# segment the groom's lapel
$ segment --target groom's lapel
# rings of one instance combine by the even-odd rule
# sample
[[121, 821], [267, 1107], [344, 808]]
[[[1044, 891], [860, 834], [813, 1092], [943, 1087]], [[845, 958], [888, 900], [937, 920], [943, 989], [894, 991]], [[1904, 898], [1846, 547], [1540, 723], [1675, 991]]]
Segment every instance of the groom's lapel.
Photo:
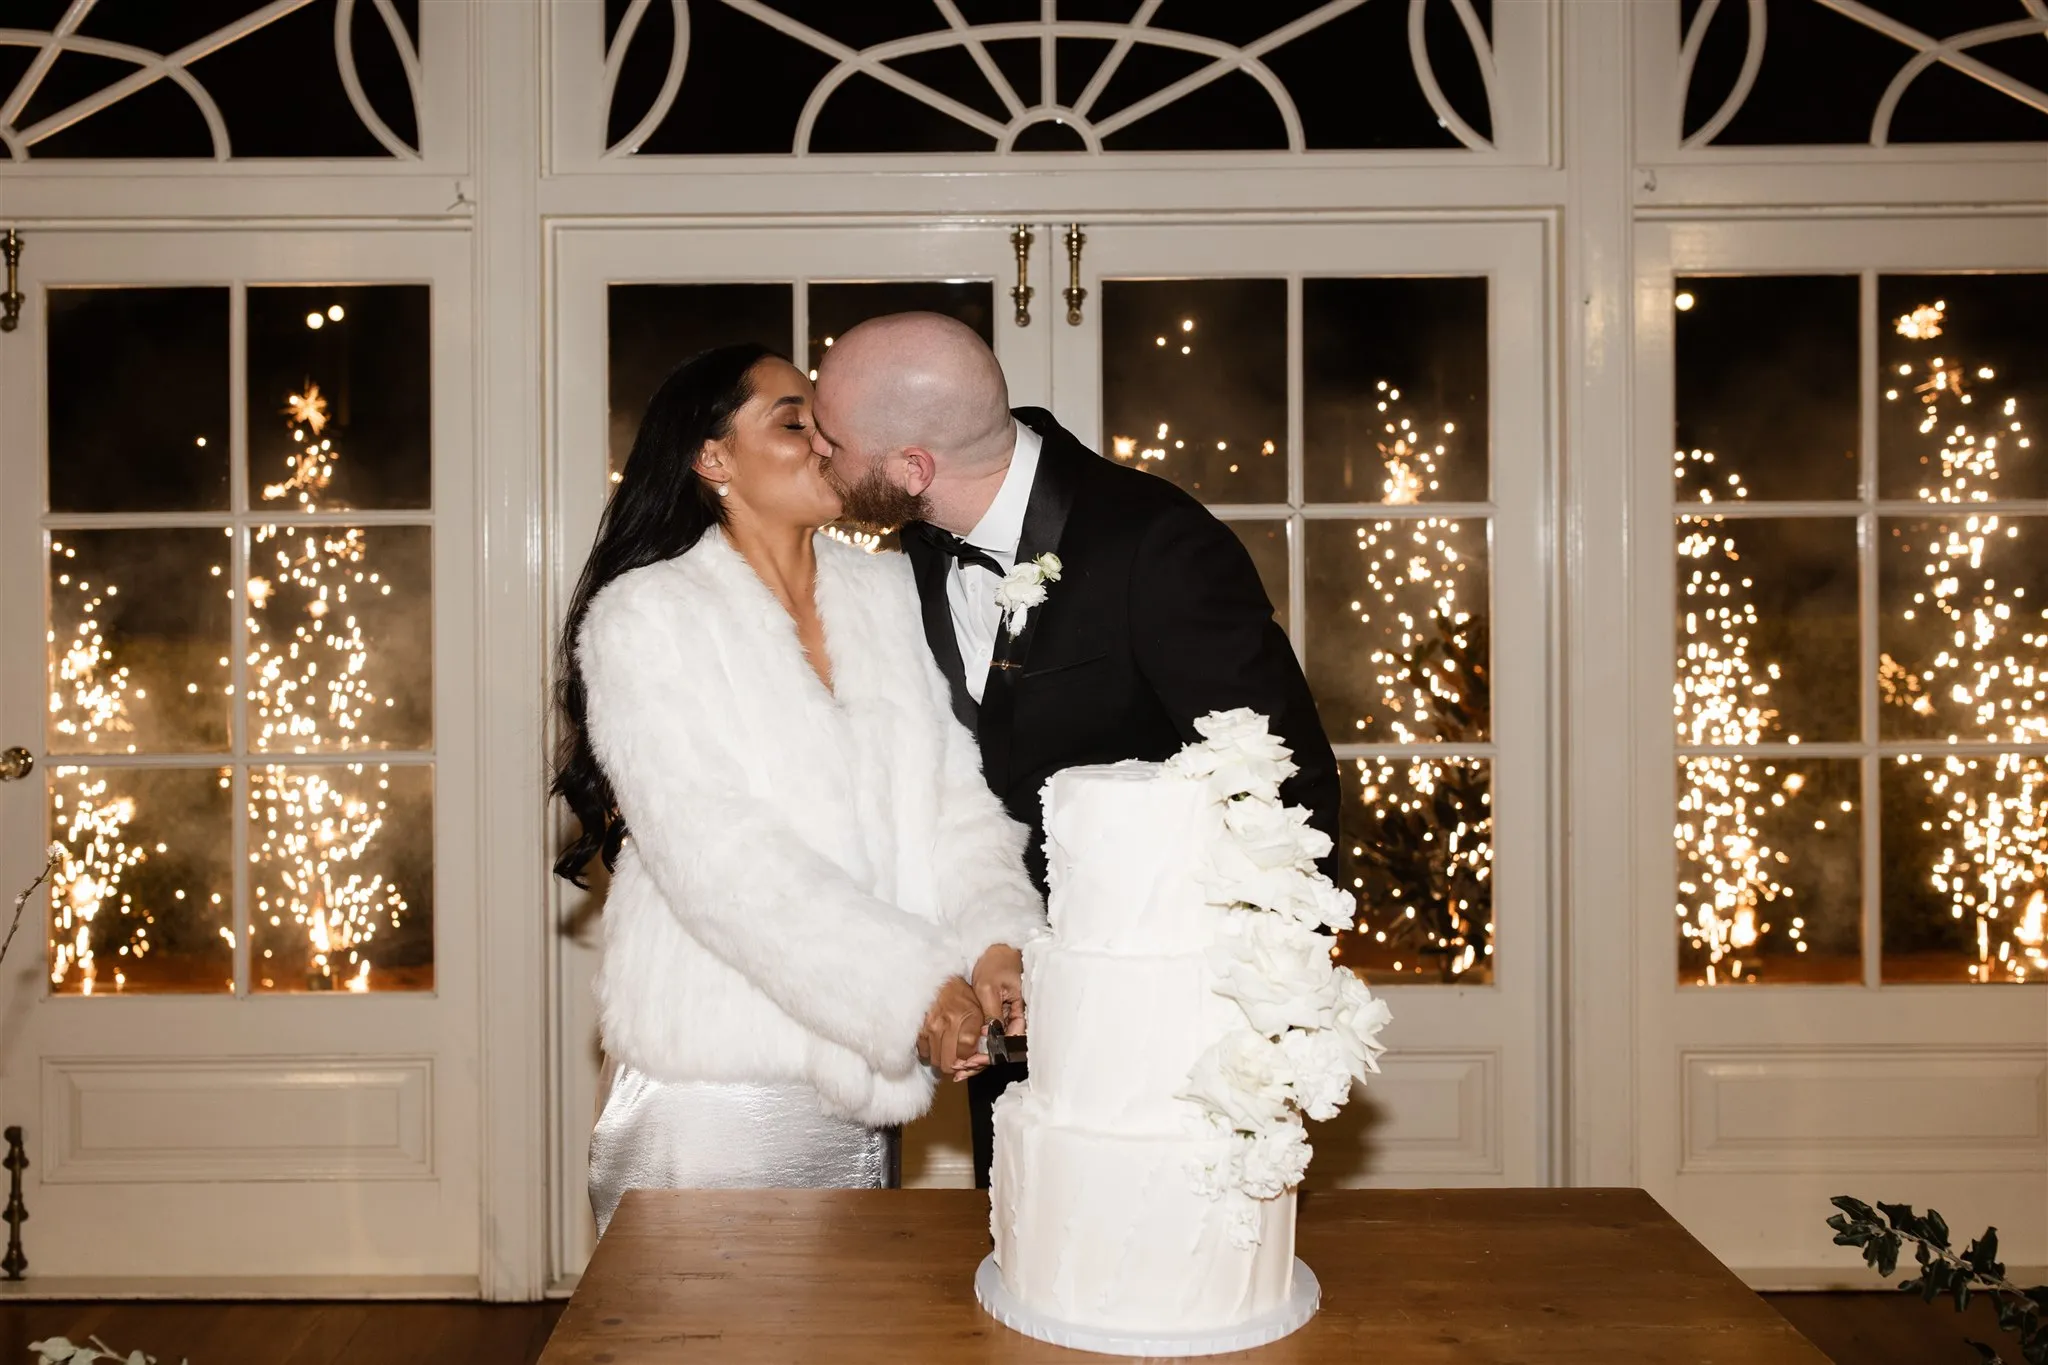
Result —
[[[1026, 511], [1015, 562], [1021, 565], [1058, 548], [1074, 499], [1080, 460], [1094, 458], [1043, 410], [1023, 408], [1017, 415], [1042, 436], [1041, 453]], [[1045, 611], [1061, 590], [1061, 583], [1047, 583], [1048, 602], [1028, 611], [1020, 633], [1011, 638], [1005, 624], [999, 624], [995, 649], [980, 708], [978, 734], [986, 777], [992, 790], [1002, 794], [1009, 787], [1015, 691]]]
[[913, 523], [902, 529], [901, 542], [913, 566], [928, 646], [949, 686], [954, 715], [972, 732], [977, 726], [977, 706], [964, 685], [964, 665], [953, 626], [946, 585], [954, 561], [933, 547], [924, 536], [922, 523]]

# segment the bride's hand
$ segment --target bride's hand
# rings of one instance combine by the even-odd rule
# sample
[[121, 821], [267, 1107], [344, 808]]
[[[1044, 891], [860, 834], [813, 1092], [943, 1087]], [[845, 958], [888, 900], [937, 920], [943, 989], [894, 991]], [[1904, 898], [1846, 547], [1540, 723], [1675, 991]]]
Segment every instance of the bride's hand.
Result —
[[939, 1072], [960, 1079], [986, 1066], [989, 1058], [979, 1050], [979, 1040], [986, 1021], [975, 989], [964, 978], [952, 977], [942, 985], [925, 1018], [918, 1044], [918, 1058]]
[[995, 944], [986, 949], [974, 967], [970, 977], [982, 1011], [988, 1018], [1002, 1020], [1005, 1034], [1016, 1036], [1026, 1032], [1026, 1023], [1022, 955], [1018, 948], [1005, 944]]

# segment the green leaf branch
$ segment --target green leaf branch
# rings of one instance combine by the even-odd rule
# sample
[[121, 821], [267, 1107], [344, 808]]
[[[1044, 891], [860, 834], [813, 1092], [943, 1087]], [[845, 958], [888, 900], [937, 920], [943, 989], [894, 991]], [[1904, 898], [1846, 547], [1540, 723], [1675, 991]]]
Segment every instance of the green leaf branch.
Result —
[[[2000, 1330], [2016, 1333], [2022, 1360], [2028, 1365], [2048, 1365], [2048, 1285], [2024, 1289], [2007, 1278], [2004, 1265], [1997, 1259], [1997, 1230], [1994, 1226], [1959, 1252], [1953, 1248], [1949, 1228], [1939, 1212], [1932, 1209], [1920, 1216], [1911, 1205], [1878, 1203], [1875, 1207], [1848, 1196], [1835, 1196], [1831, 1202], [1840, 1212], [1827, 1219], [1837, 1245], [1859, 1247], [1867, 1264], [1888, 1279], [1911, 1247], [1910, 1264], [1918, 1264], [1918, 1274], [1897, 1286], [1903, 1291], [1918, 1292], [1927, 1303], [1948, 1296], [1960, 1313], [1975, 1295], [1994, 1299]], [[1983, 1342], [1969, 1342], [1988, 1365], [2005, 1365], [1995, 1349]]]

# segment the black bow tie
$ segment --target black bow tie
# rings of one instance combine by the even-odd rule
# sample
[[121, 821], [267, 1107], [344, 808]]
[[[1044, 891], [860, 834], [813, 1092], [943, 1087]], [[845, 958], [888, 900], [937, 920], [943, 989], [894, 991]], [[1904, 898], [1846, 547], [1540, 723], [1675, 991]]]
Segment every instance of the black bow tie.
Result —
[[924, 539], [934, 548], [956, 560], [961, 566], [978, 565], [1001, 578], [1008, 572], [992, 554], [943, 529], [927, 523], [920, 523]]

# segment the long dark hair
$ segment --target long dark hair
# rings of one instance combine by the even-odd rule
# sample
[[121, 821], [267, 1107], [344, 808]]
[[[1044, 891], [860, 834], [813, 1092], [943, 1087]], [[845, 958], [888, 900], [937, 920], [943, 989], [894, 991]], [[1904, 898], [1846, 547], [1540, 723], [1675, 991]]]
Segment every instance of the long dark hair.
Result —
[[704, 443], [729, 435], [734, 416], [753, 394], [750, 372], [764, 358], [784, 358], [766, 346], [747, 342], [706, 351], [678, 366], [657, 389], [644, 414], [620, 480], [602, 516], [593, 547], [573, 595], [558, 646], [556, 696], [559, 728], [558, 757], [550, 792], [565, 799], [582, 826], [580, 834], [555, 862], [554, 873], [579, 887], [586, 887], [585, 872], [592, 858], [601, 856], [607, 870], [613, 868], [627, 833], [610, 782], [593, 753], [586, 729], [587, 697], [575, 647], [591, 602], [609, 583], [632, 570], [680, 556], [724, 520], [722, 502], [693, 468]]

